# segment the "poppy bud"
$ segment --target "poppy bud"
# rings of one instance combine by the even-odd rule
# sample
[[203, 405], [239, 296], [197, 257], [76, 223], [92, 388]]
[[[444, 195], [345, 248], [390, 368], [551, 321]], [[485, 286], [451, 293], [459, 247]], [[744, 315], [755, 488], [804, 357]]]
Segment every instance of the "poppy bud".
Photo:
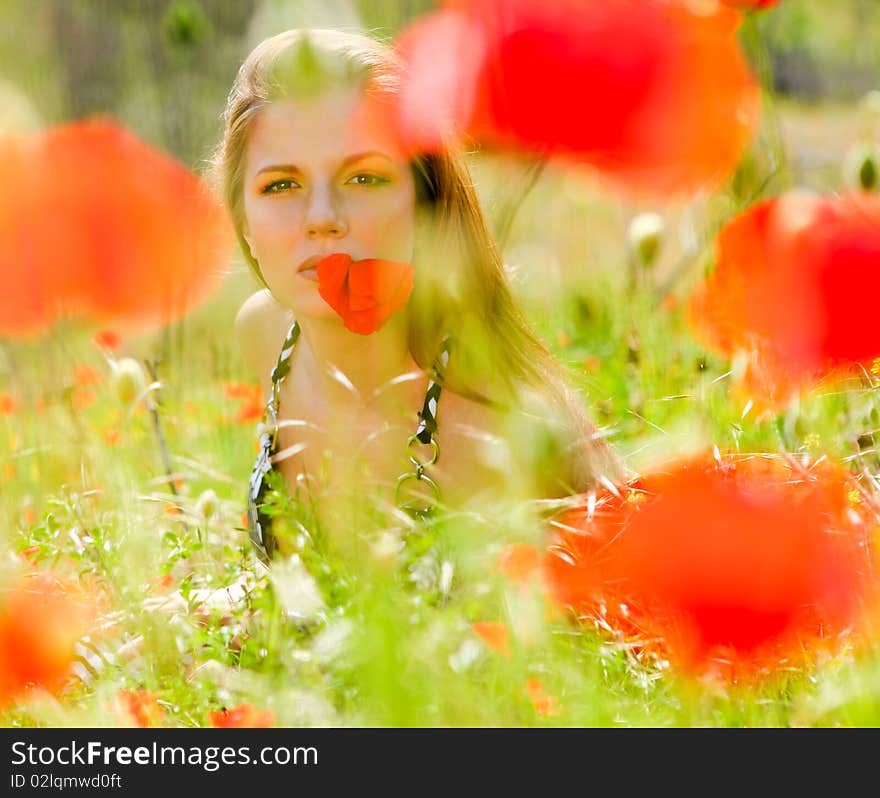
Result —
[[111, 361], [112, 375], [111, 379], [114, 393], [122, 404], [127, 405], [134, 401], [144, 389], [146, 384], [146, 379], [143, 368], [138, 361], [132, 358], [124, 358], [117, 361]]
[[869, 121], [876, 121], [880, 120], [880, 90], [870, 90], [861, 99], [859, 104], [860, 110]]
[[878, 151], [875, 146], [868, 144], [861, 144], [851, 148], [846, 154], [843, 165], [843, 175], [845, 184], [851, 188], [872, 191], [877, 189], [880, 170]]
[[653, 265], [657, 257], [665, 230], [665, 224], [663, 218], [658, 213], [646, 212], [635, 216], [630, 223], [627, 232], [627, 237], [630, 250], [640, 264], [647, 268]]
[[211, 489], [207, 489], [200, 494], [196, 504], [196, 513], [202, 518], [207, 521], [216, 515], [219, 508], [219, 501], [215, 492]]

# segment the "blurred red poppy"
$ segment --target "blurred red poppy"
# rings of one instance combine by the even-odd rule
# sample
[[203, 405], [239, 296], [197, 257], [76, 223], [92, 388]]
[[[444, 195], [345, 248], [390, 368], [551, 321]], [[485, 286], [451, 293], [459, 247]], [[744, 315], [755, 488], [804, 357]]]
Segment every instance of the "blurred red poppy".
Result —
[[523, 583], [526, 587], [531, 579], [540, 574], [541, 562], [541, 554], [535, 546], [528, 544], [512, 544], [503, 548], [499, 554], [496, 567], [508, 579], [514, 582]]
[[17, 583], [0, 593], [0, 707], [22, 699], [30, 688], [40, 688], [56, 693], [63, 687], [74, 659], [76, 642], [88, 631], [88, 627], [96, 612], [97, 605], [78, 588], [47, 572], [25, 574]]
[[259, 385], [240, 381], [224, 381], [222, 384], [222, 392], [225, 397], [233, 399], [246, 400], [252, 400], [259, 399], [261, 394], [261, 389]]
[[74, 388], [72, 395], [73, 405], [78, 410], [83, 410], [93, 405], [97, 398], [95, 393], [89, 389], [81, 388]]
[[347, 329], [365, 336], [380, 329], [392, 315], [404, 308], [412, 291], [414, 271], [410, 264], [377, 259], [367, 259], [355, 261], [347, 254], [331, 254], [316, 265], [320, 295], [330, 307], [340, 315]]
[[261, 394], [261, 387], [257, 384], [252, 384], [239, 381], [225, 381], [222, 387], [223, 394], [228, 398], [240, 400], [240, 404], [234, 420], [240, 423], [251, 423], [261, 420], [264, 411], [265, 403]]
[[231, 227], [224, 211], [195, 174], [108, 119], [93, 119], [53, 127], [36, 134], [0, 137], [0, 179], [6, 188], [0, 195], [0, 278], [5, 286], [0, 298], [0, 334], [29, 336], [40, 333], [58, 317], [77, 314], [130, 331], [149, 331], [176, 319], [207, 298], [223, 278], [232, 249]]
[[741, 54], [736, 37], [741, 15], [717, 4], [700, 10], [683, 0], [613, 0], [603, 3], [585, 3], [572, 0], [447, 0], [442, 10], [418, 19], [397, 38], [396, 46], [406, 66], [398, 111], [402, 139], [412, 151], [433, 151], [467, 134], [489, 145], [558, 155], [599, 168], [637, 194], [666, 196], [714, 189], [731, 175], [758, 122], [759, 89]]
[[525, 690], [534, 709], [537, 715], [546, 717], [553, 716], [558, 716], [563, 714], [562, 710], [559, 705], [559, 699], [555, 696], [546, 693], [544, 686], [540, 680], [532, 678], [525, 681]]
[[9, 394], [0, 394], [0, 416], [10, 416], [14, 414], [18, 408], [18, 403], [14, 397]]
[[709, 347], [728, 357], [744, 352], [753, 372], [753, 387], [765, 386], [764, 400], [787, 399], [791, 390], [806, 386], [880, 357], [880, 333], [871, 316], [860, 309], [861, 296], [874, 296], [880, 287], [880, 198], [867, 193], [824, 197], [794, 193], [759, 203], [728, 222], [716, 237], [717, 265], [714, 272], [692, 293], [688, 309], [690, 324], [699, 338]]
[[722, 0], [723, 4], [746, 11], [755, 10], [762, 10], [770, 8], [778, 4], [780, 0]]
[[244, 424], [249, 424], [257, 422], [262, 419], [265, 408], [264, 402], [260, 399], [244, 401], [240, 406], [235, 416], [235, 421]]
[[474, 622], [471, 627], [474, 633], [490, 648], [498, 653], [507, 656], [511, 653], [509, 644], [510, 634], [508, 627], [502, 623], [489, 621]]
[[273, 727], [275, 722], [273, 710], [257, 710], [251, 703], [244, 702], [230, 709], [224, 708], [218, 711], [208, 712], [208, 720], [211, 726], [218, 728], [268, 728]]
[[111, 351], [116, 351], [122, 345], [122, 338], [117, 332], [110, 330], [99, 330], [93, 335], [92, 340], [99, 348]]
[[119, 690], [116, 695], [113, 705], [113, 711], [120, 720], [127, 725], [143, 728], [148, 728], [157, 726], [161, 723], [165, 713], [163, 709], [158, 702], [158, 695], [145, 690]]
[[561, 518], [546, 560], [549, 588], [558, 601], [632, 640], [640, 640], [688, 672], [718, 671], [735, 678], [757, 675], [784, 663], [799, 664], [822, 647], [832, 648], [868, 617], [877, 596], [873, 543], [878, 521], [851, 499], [858, 484], [844, 468], [828, 461], [796, 462], [769, 455], [694, 459], [638, 479], [617, 495], [607, 494]]
[[104, 379], [103, 374], [97, 369], [89, 364], [84, 363], [74, 364], [73, 371], [73, 380], [78, 386], [85, 387], [91, 387], [99, 385]]

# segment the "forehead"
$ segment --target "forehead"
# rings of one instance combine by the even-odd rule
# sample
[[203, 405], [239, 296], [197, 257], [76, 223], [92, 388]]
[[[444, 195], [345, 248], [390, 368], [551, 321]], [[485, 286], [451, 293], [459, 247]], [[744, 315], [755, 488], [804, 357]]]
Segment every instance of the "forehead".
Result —
[[317, 96], [273, 101], [258, 113], [249, 130], [246, 152], [246, 172], [251, 173], [271, 164], [293, 164], [306, 168], [332, 167], [347, 156], [357, 152], [378, 151], [403, 164], [407, 159], [394, 130], [391, 111], [387, 105], [355, 88], [335, 88]]

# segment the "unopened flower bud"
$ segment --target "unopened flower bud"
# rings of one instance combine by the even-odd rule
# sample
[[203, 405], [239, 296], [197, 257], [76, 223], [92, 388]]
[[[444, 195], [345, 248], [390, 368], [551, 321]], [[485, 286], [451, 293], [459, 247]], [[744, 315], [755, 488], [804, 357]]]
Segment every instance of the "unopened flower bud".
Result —
[[880, 154], [875, 146], [868, 144], [861, 144], [850, 148], [845, 157], [843, 165], [843, 175], [845, 184], [851, 188], [872, 191], [876, 190], [880, 181]]
[[196, 513], [205, 520], [209, 520], [217, 514], [219, 507], [219, 500], [214, 490], [210, 489], [206, 489], [200, 495], [196, 503]]
[[880, 120], [880, 90], [872, 90], [865, 93], [859, 103], [859, 109], [864, 116], [871, 122]]
[[113, 389], [118, 399], [122, 404], [127, 405], [134, 401], [146, 387], [146, 378], [143, 368], [138, 361], [132, 358], [124, 358], [117, 361], [110, 361], [113, 373], [111, 378]]
[[631, 251], [641, 265], [648, 267], [652, 266], [656, 259], [665, 233], [665, 222], [659, 214], [651, 212], [644, 212], [633, 218], [629, 225], [627, 232], [628, 243]]

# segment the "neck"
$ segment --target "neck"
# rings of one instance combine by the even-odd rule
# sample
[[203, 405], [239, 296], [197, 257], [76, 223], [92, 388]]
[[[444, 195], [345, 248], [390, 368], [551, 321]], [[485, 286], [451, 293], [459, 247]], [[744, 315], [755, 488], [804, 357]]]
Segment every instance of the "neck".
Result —
[[[300, 321], [302, 357], [298, 358], [303, 375], [316, 395], [328, 403], [342, 403], [359, 402], [363, 405], [381, 404], [403, 394], [407, 397], [416, 392], [424, 381], [423, 373], [410, 354], [407, 337], [407, 320], [405, 314], [398, 314], [377, 332], [364, 336], [348, 331], [338, 319], [304, 319]], [[410, 375], [410, 379], [398, 383], [392, 382], [403, 375]]]

